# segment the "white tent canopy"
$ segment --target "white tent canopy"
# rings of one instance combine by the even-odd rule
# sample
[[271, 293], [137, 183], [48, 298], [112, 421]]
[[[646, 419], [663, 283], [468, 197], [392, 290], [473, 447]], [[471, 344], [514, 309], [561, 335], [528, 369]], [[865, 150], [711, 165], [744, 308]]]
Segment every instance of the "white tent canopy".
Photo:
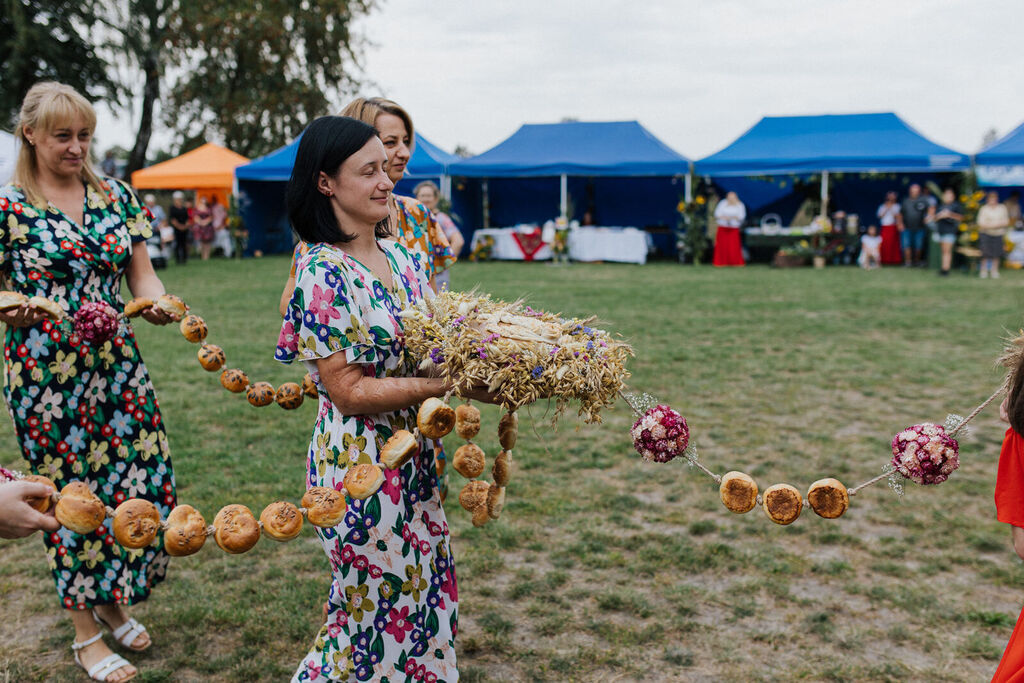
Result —
[[14, 171], [17, 152], [16, 138], [12, 135], [4, 131], [0, 131], [0, 184], [6, 184], [10, 179]]

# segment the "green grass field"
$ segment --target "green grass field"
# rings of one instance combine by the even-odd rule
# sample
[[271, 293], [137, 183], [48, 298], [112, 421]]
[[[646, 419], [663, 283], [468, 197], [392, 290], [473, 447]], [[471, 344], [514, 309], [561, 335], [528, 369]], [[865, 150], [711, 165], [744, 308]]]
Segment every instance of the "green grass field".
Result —
[[[861, 493], [843, 518], [828, 522], [808, 512], [789, 528], [773, 525], [760, 510], [736, 516], [720, 506], [716, 485], [682, 461], [648, 465], [633, 453], [629, 438], [630, 413], [622, 403], [595, 427], [564, 419], [553, 428], [545, 404], [522, 411], [515, 470], [502, 519], [478, 530], [452, 498], [448, 506], [460, 586], [459, 662], [464, 681], [525, 681], [988, 680], [1024, 601], [1024, 569], [1012, 551], [1009, 530], [995, 520], [992, 492], [1003, 429], [994, 406], [977, 418], [961, 449], [961, 469], [940, 488], [909, 487], [901, 500], [882, 483]], [[713, 270], [709, 267], [510, 264], [457, 265], [452, 284], [574, 315], [599, 314], [606, 327], [630, 339], [637, 352], [630, 384], [672, 405], [687, 417], [702, 460], [715, 471], [745, 470], [762, 486], [786, 481], [805, 491], [811, 481], [831, 475], [853, 485], [881, 472], [893, 433], [920, 420], [941, 422], [950, 411], [964, 415], [996, 388], [1002, 376], [993, 365], [1005, 333], [1022, 325], [1024, 273], [1008, 272], [998, 281], [896, 269], [867, 273], [854, 268]], [[144, 681], [286, 681], [315, 636], [329, 579], [328, 563], [310, 530], [288, 545], [265, 540], [244, 556], [228, 556], [211, 544], [196, 556], [174, 560], [167, 581], [134, 614], [149, 627], [156, 644], [147, 654], [131, 656]], [[258, 509], [274, 499], [300, 499], [313, 409], [252, 408], [197, 365], [194, 350], [175, 330], [139, 325], [140, 345], [155, 382], [172, 447], [179, 497], [211, 518], [228, 501]], [[288, 261], [271, 259], [193, 264], [163, 272], [167, 289], [183, 296], [210, 325], [212, 342], [224, 345], [230, 364], [276, 384], [302, 376], [272, 360], [279, 322], [275, 308]], [[73, 631], [58, 607], [38, 539], [0, 543], [0, 681], [82, 680], [68, 649]], [[9, 420], [0, 420], [0, 463], [22, 467]], [[496, 454], [497, 412], [485, 409], [480, 445]], [[464, 482], [452, 472], [453, 492]]]

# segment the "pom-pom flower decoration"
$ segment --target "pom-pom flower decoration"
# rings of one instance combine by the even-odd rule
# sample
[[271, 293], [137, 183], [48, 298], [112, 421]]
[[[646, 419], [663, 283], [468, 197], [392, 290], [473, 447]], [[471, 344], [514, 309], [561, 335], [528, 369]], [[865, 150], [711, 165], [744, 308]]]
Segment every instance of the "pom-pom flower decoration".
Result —
[[73, 317], [73, 330], [82, 340], [91, 345], [101, 344], [116, 336], [119, 325], [118, 313], [110, 306], [103, 301], [90, 301], [82, 305], [75, 313]]
[[909, 427], [895, 435], [892, 441], [893, 465], [902, 476], [922, 485], [939, 484], [946, 480], [950, 474], [959, 467], [958, 442], [948, 434], [942, 426], [929, 423], [924, 423]]
[[631, 432], [635, 449], [645, 460], [664, 463], [684, 453], [689, 443], [689, 430], [685, 419], [676, 411], [665, 405], [658, 405], [648, 410], [633, 426]]

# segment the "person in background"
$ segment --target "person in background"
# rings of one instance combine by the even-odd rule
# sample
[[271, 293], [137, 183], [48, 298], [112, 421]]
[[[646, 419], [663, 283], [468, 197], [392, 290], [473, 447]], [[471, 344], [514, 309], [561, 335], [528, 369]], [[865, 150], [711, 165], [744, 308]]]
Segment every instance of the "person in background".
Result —
[[881, 247], [882, 239], [878, 232], [877, 226], [873, 225], [869, 225], [866, 233], [861, 236], [860, 241], [860, 253], [858, 259], [858, 264], [863, 268], [869, 270], [879, 268], [881, 263]]
[[1017, 190], [1013, 190], [1004, 202], [1004, 206], [1006, 206], [1010, 223], [1009, 230], [1020, 230], [1024, 225], [1022, 221], [1022, 211], [1020, 201], [1020, 192]]
[[200, 246], [200, 258], [204, 261], [209, 260], [215, 235], [212, 213], [207, 199], [204, 195], [197, 198], [197, 203], [193, 213], [192, 220], [196, 239]]
[[220, 203], [217, 196], [213, 195], [211, 198], [211, 204], [212, 224], [214, 231], [214, 238], [212, 246], [221, 248], [226, 258], [231, 258], [233, 251], [233, 241], [228, 228], [228, 211], [226, 207]]
[[[440, 196], [440, 191], [437, 185], [431, 181], [423, 181], [414, 187], [414, 197], [426, 207], [442, 230], [448, 240], [452, 252], [456, 257], [460, 254], [465, 243], [464, 237], [452, 219], [446, 214], [437, 209]], [[450, 267], [435, 276], [435, 283], [439, 291], [443, 288], [447, 288], [450, 284]]]
[[593, 214], [592, 210], [586, 210], [583, 215], [580, 225], [584, 227], [589, 226], [595, 226], [596, 224]]
[[915, 183], [909, 186], [908, 195], [901, 203], [900, 212], [903, 228], [901, 235], [901, 241], [904, 257], [904, 266], [909, 267], [916, 265], [922, 267], [926, 265], [923, 257], [927, 234], [926, 224], [933, 220], [933, 208], [927, 197], [922, 194], [921, 186]]
[[719, 202], [715, 209], [714, 215], [718, 226], [715, 242], [713, 261], [713, 265], [718, 267], [727, 266], [745, 266], [742, 250], [740, 235], [740, 230], [746, 218], [746, 210], [735, 191], [729, 191], [725, 200]]
[[960, 224], [963, 219], [963, 210], [961, 206], [956, 200], [956, 195], [952, 189], [948, 188], [943, 191], [941, 201], [934, 215], [936, 228], [941, 250], [941, 268], [939, 272], [939, 276], [948, 276], [951, 266], [954, 245], [957, 239]]
[[167, 266], [168, 255], [164, 247], [163, 238], [163, 232], [167, 227], [166, 215], [162, 207], [156, 203], [156, 197], [152, 194], [147, 194], [144, 199], [144, 207], [148, 213], [153, 233], [152, 237], [146, 240], [147, 246], [150, 250], [150, 255], [154, 268], [161, 269]]
[[174, 251], [176, 263], [183, 265], [187, 263], [189, 251], [190, 225], [188, 208], [185, 204], [185, 196], [181, 191], [175, 191], [172, 196], [172, 204], [169, 210], [169, 221], [174, 231]]
[[882, 239], [880, 249], [882, 265], [898, 265], [902, 260], [900, 241], [900, 234], [902, 229], [900, 219], [900, 206], [897, 200], [897, 193], [893, 191], [888, 191], [885, 200], [879, 207], [877, 213], [881, 228], [880, 235]]
[[117, 177], [116, 171], [117, 167], [116, 161], [114, 157], [114, 152], [111, 150], [107, 150], [101, 163], [101, 170], [103, 174], [109, 177]]
[[980, 278], [1000, 278], [999, 267], [1004, 251], [1004, 241], [1010, 225], [1009, 213], [1005, 205], [999, 202], [998, 192], [991, 191], [987, 194], [985, 204], [980, 207], [976, 219], [979, 232], [979, 246], [982, 253], [981, 257]]

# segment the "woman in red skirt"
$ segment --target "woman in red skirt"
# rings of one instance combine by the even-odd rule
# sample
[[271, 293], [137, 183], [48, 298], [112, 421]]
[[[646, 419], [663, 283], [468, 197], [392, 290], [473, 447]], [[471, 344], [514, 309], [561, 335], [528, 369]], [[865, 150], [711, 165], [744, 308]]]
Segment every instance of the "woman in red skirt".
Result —
[[902, 257], [900, 240], [901, 224], [901, 209], [897, 199], [897, 192], [891, 191], [886, 194], [885, 202], [879, 206], [877, 213], [880, 223], [882, 240], [880, 250], [880, 260], [882, 265], [897, 265], [902, 263]]
[[745, 207], [735, 192], [730, 191], [724, 201], [719, 202], [715, 209], [714, 215], [718, 225], [713, 260], [713, 266], [741, 266], [745, 265], [743, 257], [740, 236], [740, 229], [746, 217]]

